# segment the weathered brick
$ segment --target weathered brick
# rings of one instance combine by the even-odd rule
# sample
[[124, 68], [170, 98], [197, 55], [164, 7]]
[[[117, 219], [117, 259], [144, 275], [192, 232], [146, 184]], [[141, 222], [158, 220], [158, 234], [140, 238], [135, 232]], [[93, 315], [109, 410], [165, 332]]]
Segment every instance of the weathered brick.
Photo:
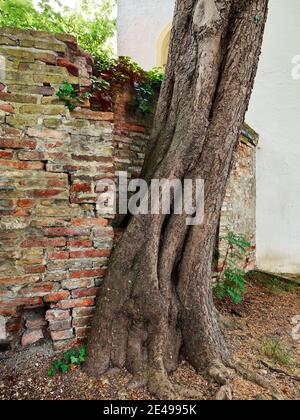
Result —
[[71, 271], [70, 274], [70, 278], [76, 279], [76, 278], [95, 277], [103, 276], [106, 274], [106, 270], [104, 269], [92, 269], [88, 270], [79, 270]]
[[71, 248], [89, 248], [93, 246], [93, 242], [89, 240], [82, 240], [72, 239], [67, 242], [67, 246]]
[[31, 296], [29, 297], [36, 296], [44, 296], [48, 294], [55, 289], [55, 284], [53, 283], [43, 283], [39, 284], [36, 284], [28, 286], [21, 290], [20, 293], [23, 296]]
[[1, 110], [7, 113], [14, 113], [14, 109], [12, 105], [10, 104], [5, 104], [1, 103], [3, 104], [0, 103], [0, 110]]
[[97, 286], [97, 288], [91, 288], [77, 289], [72, 291], [72, 298], [77, 299], [77, 298], [90, 297], [95, 297], [99, 295], [100, 290]]
[[71, 259], [84, 258], [90, 258], [105, 257], [109, 257], [111, 253], [111, 250], [109, 249], [88, 249], [90, 250], [75, 251], [71, 251], [69, 256]]
[[67, 251], [55, 251], [53, 252], [49, 252], [48, 254], [48, 258], [54, 260], [52, 259], [63, 260], [69, 259], [69, 252]]
[[66, 280], [62, 281], [62, 288], [70, 290], [78, 289], [83, 288], [90, 288], [94, 286], [94, 280], [92, 279], [74, 279], [72, 280]]
[[28, 273], [44, 273], [46, 270], [46, 266], [44, 265], [40, 265], [38, 266], [26, 266], [25, 268], [25, 272]]
[[93, 316], [95, 313], [96, 308], [94, 307], [85, 307], [83, 308], [74, 308], [73, 311], [73, 318], [77, 318]]
[[57, 307], [63, 309], [68, 309], [82, 307], [94, 306], [95, 302], [94, 298], [84, 298], [82, 299], [72, 299], [58, 302], [56, 306]]
[[73, 225], [82, 226], [96, 226], [98, 225], [103, 226], [107, 226], [108, 224], [108, 220], [100, 217], [96, 218], [92, 218], [80, 219], [73, 219], [72, 222]]
[[38, 329], [36, 330], [27, 330], [23, 335], [21, 341], [22, 346], [26, 346], [31, 345], [35, 343], [44, 338], [44, 337], [42, 329]]
[[44, 301], [48, 303], [52, 303], [68, 299], [69, 295], [70, 295], [68, 291], [63, 291], [55, 293], [48, 294], [48, 295], [44, 297]]
[[68, 330], [56, 331], [51, 331], [51, 338], [56, 341], [61, 340], [66, 340], [71, 338], [74, 336], [73, 329], [66, 329]]
[[17, 206], [21, 207], [22, 208], [29, 208], [34, 207], [35, 203], [35, 201], [31, 199], [21, 199], [17, 200]]
[[47, 311], [45, 316], [46, 318], [50, 323], [60, 321], [64, 321], [69, 319], [70, 317], [70, 310], [51, 309]]
[[38, 170], [40, 171], [44, 169], [44, 164], [41, 162], [30, 162], [18, 161], [14, 161], [0, 160], [0, 168], [9, 169], [28, 170]]
[[80, 111], [75, 110], [77, 111], [72, 112], [72, 117], [76, 118], [93, 120], [106, 121], [112, 122], [114, 120], [114, 116], [113, 113], [107, 112], [97, 112], [85, 109], [81, 109]]
[[73, 319], [72, 326], [75, 327], [87, 327], [91, 325], [93, 318], [92, 316], [88, 316], [90, 317], [75, 318]]
[[53, 322], [50, 323], [49, 327], [50, 331], [61, 331], [70, 329], [72, 326], [71, 318], [67, 319], [69, 320], [64, 320]]
[[62, 247], [66, 246], [66, 239], [45, 239], [41, 240], [27, 240], [21, 243], [21, 247], [24, 248], [29, 248], [36, 247], [40, 248], [41, 247]]
[[[38, 190], [32, 190], [28, 191], [28, 196], [31, 197], [38, 198], [42, 198], [53, 197], [65, 193], [65, 190], [56, 189], [52, 189], [40, 190], [36, 189]], [[58, 236], [65, 236], [63, 235], [55, 235]]]
[[10, 299], [10, 300], [6, 302], [13, 307], [24, 306], [42, 305], [42, 298], [40, 297], [22, 297], [24, 298], [20, 298]]
[[74, 76], [78, 77], [79, 75], [79, 67], [76, 65], [72, 63], [64, 58], [58, 58], [57, 61], [58, 66], [65, 67], [68, 71], [68, 72]]
[[20, 139], [16, 138], [10, 139], [12, 138], [0, 138], [0, 148], [17, 149], [27, 149], [25, 148], [31, 149], [35, 149], [37, 144], [36, 141], [32, 140]]
[[15, 276], [8, 278], [0, 278], [0, 285], [12, 285], [36, 283], [39, 281], [40, 281], [40, 276], [36, 275], [27, 275], [25, 276]]

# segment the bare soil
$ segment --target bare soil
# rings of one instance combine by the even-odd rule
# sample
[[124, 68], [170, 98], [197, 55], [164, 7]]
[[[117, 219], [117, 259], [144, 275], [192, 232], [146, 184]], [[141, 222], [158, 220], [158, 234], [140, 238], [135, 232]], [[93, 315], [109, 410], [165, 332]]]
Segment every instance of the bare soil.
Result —
[[[218, 305], [226, 320], [226, 336], [231, 349], [237, 359], [249, 368], [273, 382], [283, 394], [287, 400], [300, 400], [300, 382], [285, 374], [300, 377], [300, 342], [292, 338], [292, 320], [295, 316], [300, 315], [300, 290], [299, 286], [288, 292], [274, 291], [258, 285], [251, 286], [243, 303], [237, 306], [227, 302]], [[23, 349], [16, 353], [0, 353], [0, 400], [73, 400], [77, 399], [92, 400], [141, 400], [154, 399], [145, 389], [129, 390], [125, 387], [132, 377], [125, 371], [112, 372], [103, 376], [99, 379], [89, 378], [79, 367], [64, 375], [57, 375], [53, 378], [48, 378], [47, 371], [53, 359], [57, 359], [61, 355], [54, 352], [50, 344]], [[214, 384], [209, 384], [203, 376], [199, 375], [186, 363], [182, 363], [176, 372], [171, 375], [171, 380], [181, 385], [197, 391], [199, 398], [205, 400], [213, 399], [218, 387]], [[243, 380], [238, 377], [233, 378], [235, 400], [250, 400], [271, 399], [270, 394], [258, 386]], [[293, 366], [282, 365], [274, 359], [265, 355], [264, 350], [264, 340], [275, 340], [279, 342], [281, 347], [285, 349], [293, 360]], [[263, 362], [286, 373], [277, 373], [265, 366]]]

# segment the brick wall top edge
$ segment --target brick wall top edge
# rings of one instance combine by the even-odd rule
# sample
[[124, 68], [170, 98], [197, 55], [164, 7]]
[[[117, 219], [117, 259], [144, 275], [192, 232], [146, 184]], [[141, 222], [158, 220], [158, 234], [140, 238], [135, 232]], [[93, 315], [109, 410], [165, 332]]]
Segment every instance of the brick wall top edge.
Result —
[[44, 31], [40, 31], [31, 29], [23, 29], [11, 27], [0, 27], [0, 35], [16, 38], [21, 37], [22, 39], [30, 37], [43, 39], [52, 40], [56, 39], [57, 41], [66, 42], [70, 42], [77, 43], [77, 40], [75, 36], [62, 33], [53, 33]]

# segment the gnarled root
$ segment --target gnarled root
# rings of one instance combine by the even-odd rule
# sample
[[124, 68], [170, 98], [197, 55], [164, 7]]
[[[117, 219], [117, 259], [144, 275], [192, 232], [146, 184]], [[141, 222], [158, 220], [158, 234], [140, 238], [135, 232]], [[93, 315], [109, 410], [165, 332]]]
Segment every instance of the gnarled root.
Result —
[[220, 362], [214, 362], [210, 367], [208, 371], [208, 375], [210, 379], [221, 385], [221, 387], [215, 396], [215, 400], [233, 400], [233, 389], [231, 385], [231, 381], [235, 372], [237, 374], [245, 380], [253, 383], [261, 387], [270, 392], [274, 400], [284, 400], [284, 399], [279, 390], [269, 381], [264, 378], [260, 375], [253, 371], [251, 371], [239, 363], [228, 362], [226, 365]]
[[237, 364], [233, 366], [234, 370], [244, 379], [248, 381], [252, 382], [256, 384], [270, 392], [274, 400], [284, 400], [283, 396], [277, 388], [269, 381], [264, 378], [260, 375], [255, 372], [251, 371], [243, 366], [239, 363], [237, 363]]

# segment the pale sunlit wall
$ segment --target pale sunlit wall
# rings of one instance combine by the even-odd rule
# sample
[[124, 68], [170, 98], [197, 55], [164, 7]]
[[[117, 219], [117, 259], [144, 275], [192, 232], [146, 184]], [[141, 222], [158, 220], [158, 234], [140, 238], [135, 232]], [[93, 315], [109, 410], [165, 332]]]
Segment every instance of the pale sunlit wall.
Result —
[[260, 134], [260, 142], [257, 154], [257, 262], [260, 269], [285, 273], [290, 272], [300, 273], [300, 72], [298, 68], [298, 80], [292, 80], [292, 57], [300, 54], [300, 0], [271, 0], [269, 18], [264, 39], [263, 50], [247, 120]]
[[124, 56], [130, 56], [144, 68], [149, 69], [161, 64], [158, 48], [160, 41], [160, 36], [172, 22], [175, 0], [118, 0], [118, 54]]

